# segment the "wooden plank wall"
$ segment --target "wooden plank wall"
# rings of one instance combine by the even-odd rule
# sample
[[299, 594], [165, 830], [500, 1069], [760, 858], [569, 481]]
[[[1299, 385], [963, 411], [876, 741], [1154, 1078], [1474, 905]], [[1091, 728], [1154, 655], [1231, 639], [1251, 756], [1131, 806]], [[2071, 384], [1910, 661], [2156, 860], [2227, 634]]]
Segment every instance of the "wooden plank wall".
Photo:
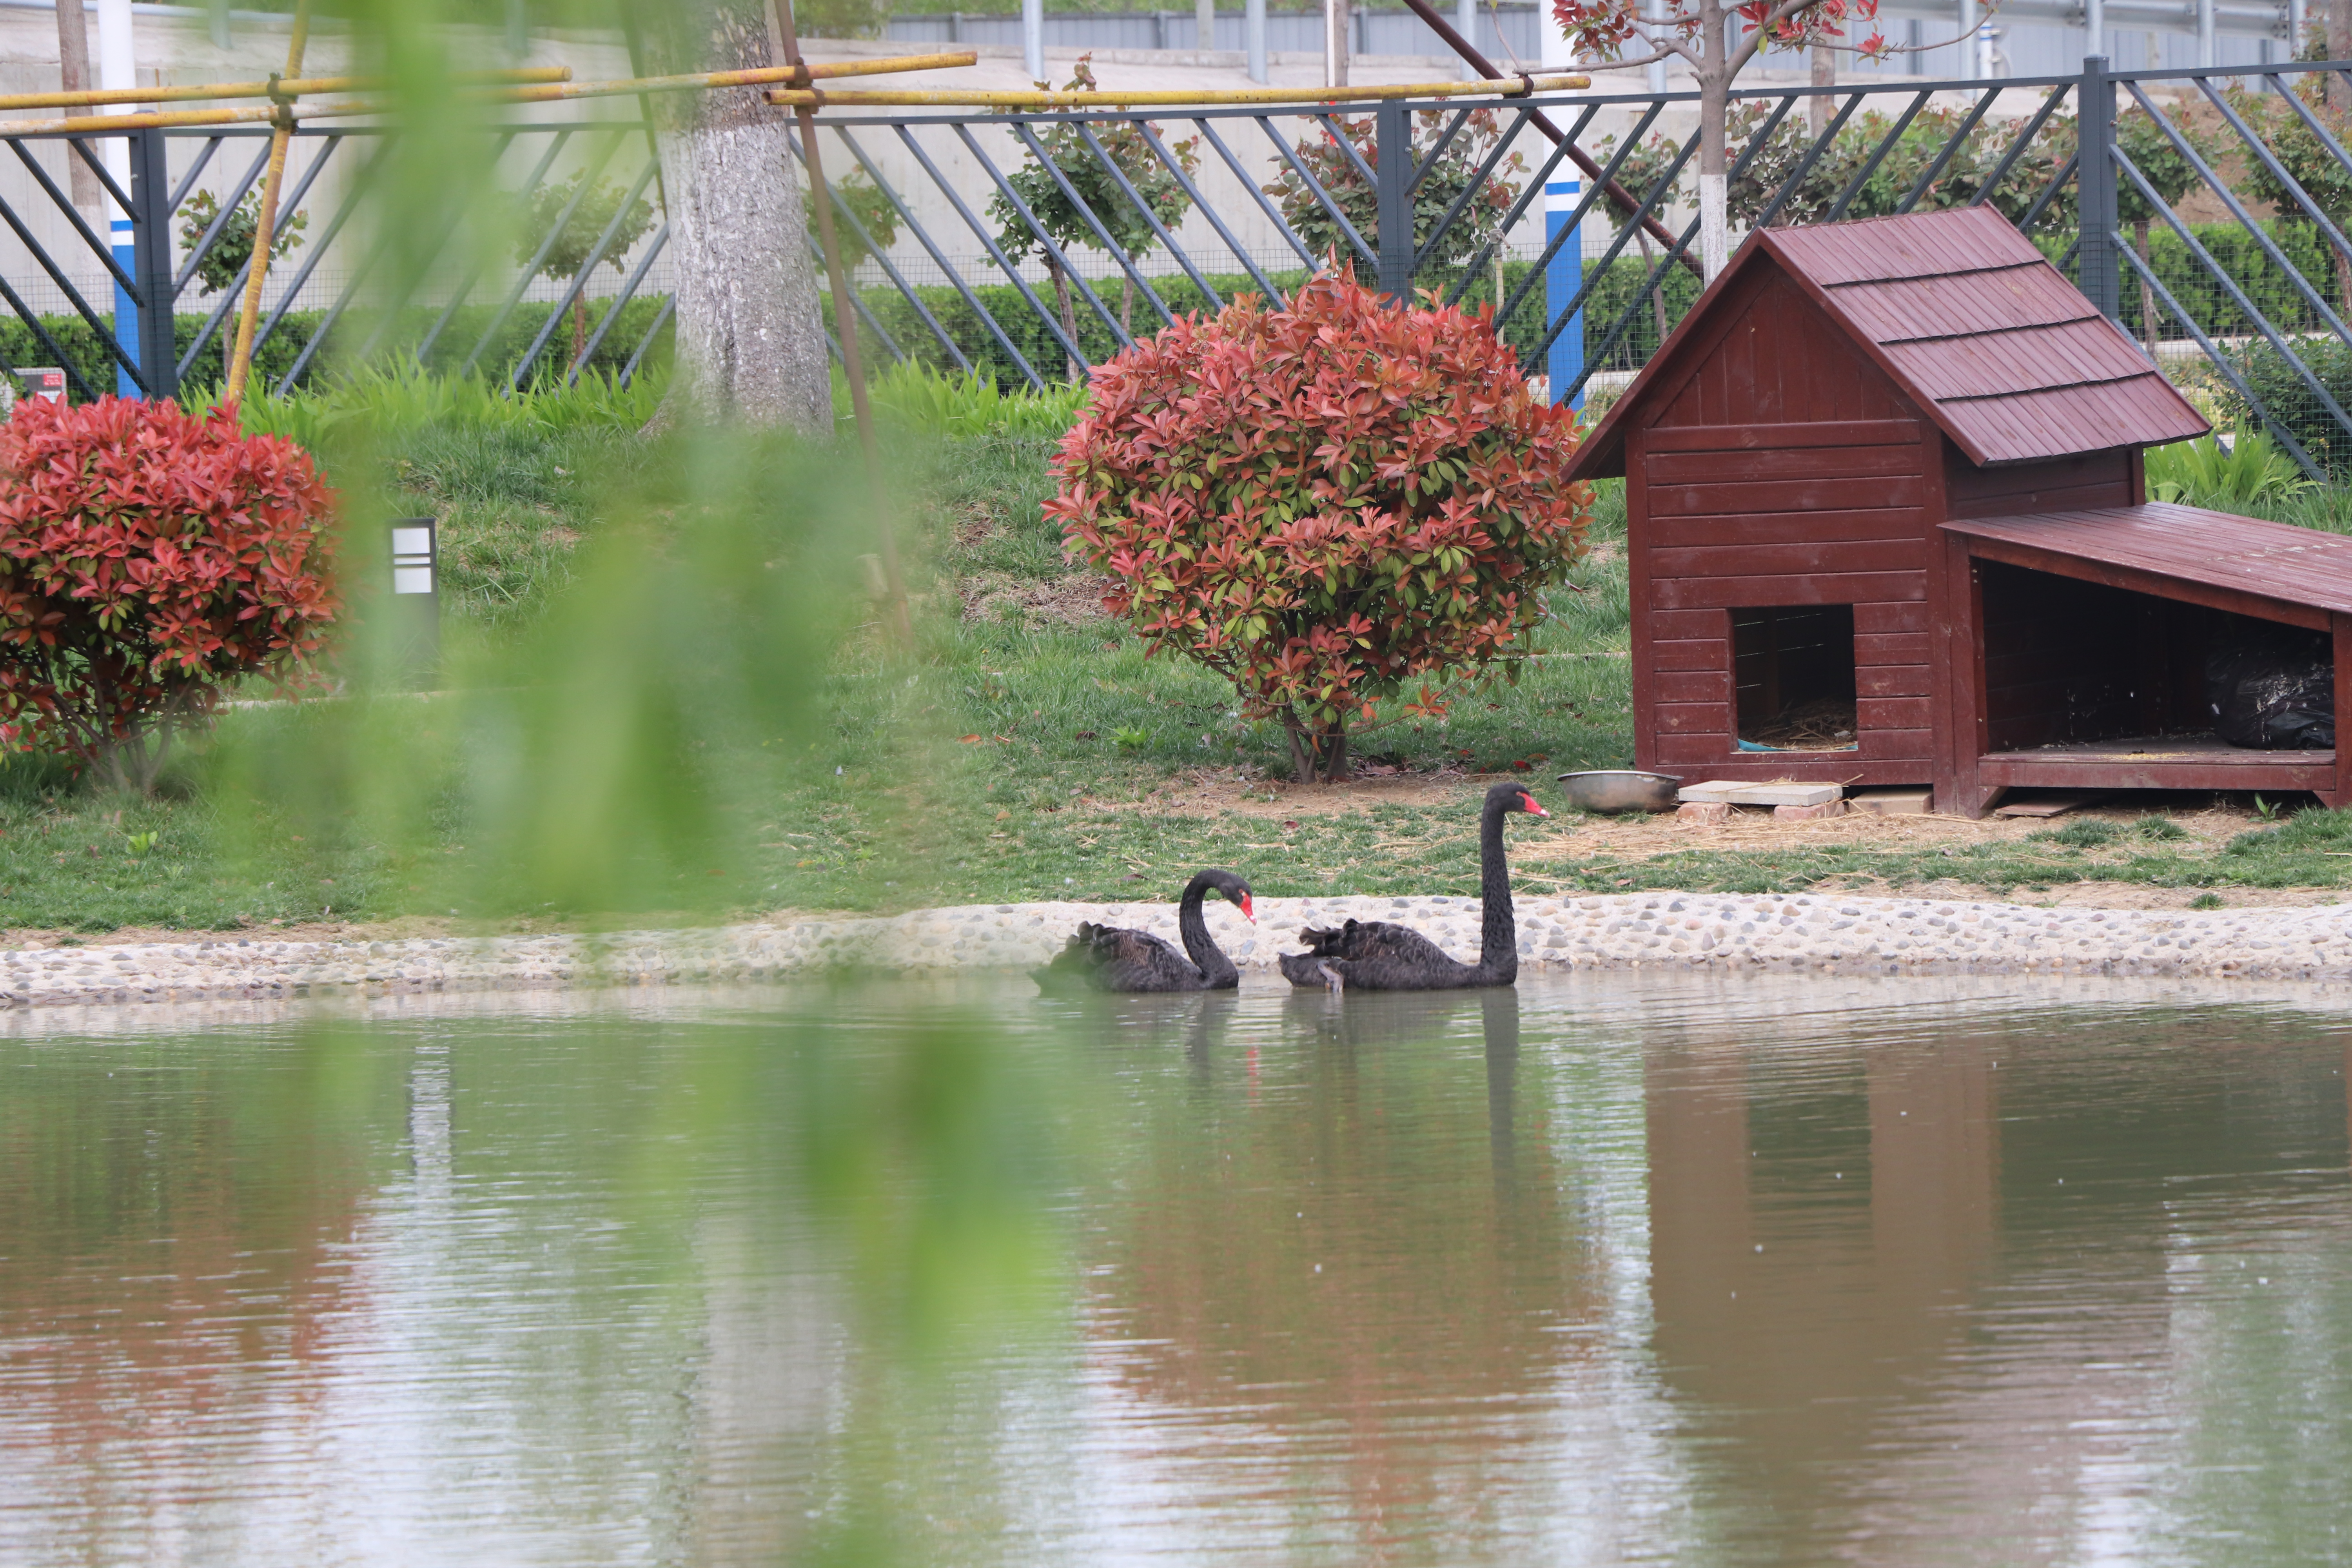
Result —
[[[1782, 278], [1754, 285], [1746, 310], [1725, 312], [1714, 343], [1700, 345], [1690, 377], [1677, 391], [1659, 394], [1657, 418], [1627, 433], [1637, 749], [1640, 765], [1670, 771], [1723, 764], [1801, 776], [1864, 776], [1865, 782], [1928, 782], [1932, 776], [1927, 541], [1942, 507], [1941, 438], [1834, 324]], [[1738, 754], [1728, 612], [1730, 608], [1810, 604], [1854, 605], [1858, 752]]]
[[1975, 468], [1954, 446], [1943, 442], [1948, 518], [1990, 518], [2083, 508], [2127, 506], [2140, 503], [2140, 464], [2137, 451], [2108, 451], [2043, 462], [1990, 468]]

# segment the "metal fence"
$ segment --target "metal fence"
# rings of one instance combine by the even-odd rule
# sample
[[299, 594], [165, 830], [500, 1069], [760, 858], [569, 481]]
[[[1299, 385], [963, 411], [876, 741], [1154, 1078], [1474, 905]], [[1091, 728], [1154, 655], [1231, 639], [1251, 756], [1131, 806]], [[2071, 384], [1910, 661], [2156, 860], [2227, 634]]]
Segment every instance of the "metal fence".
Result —
[[[1182, 309], [1215, 308], [1244, 288], [1278, 300], [1330, 258], [1351, 264], [1393, 295], [1431, 289], [1444, 302], [1494, 306], [1498, 331], [1561, 398], [1619, 387], [1696, 298], [1688, 268], [1698, 225], [1680, 199], [1693, 176], [1697, 138], [1690, 96], [1589, 96], [1484, 106], [1386, 104], [1361, 117], [1220, 110], [1179, 115], [867, 115], [829, 121], [826, 130], [947, 285], [923, 288], [889, 261], [857, 302], [878, 351], [1036, 384], [1077, 374]], [[1993, 205], [2029, 234], [2222, 422], [2266, 427], [2315, 475], [2352, 465], [2352, 71], [2341, 63], [2114, 73], [2095, 63], [2071, 77], [1762, 89], [1738, 95], [1730, 179], [1735, 221], [1753, 225], [1832, 221], [1951, 205]], [[1219, 209], [1201, 190], [1200, 170], [1223, 165], [1247, 197]], [[952, 230], [918, 222], [915, 184], [949, 197]], [[1243, 146], [1274, 150], [1276, 178], [1253, 181], [1238, 157]], [[893, 184], [875, 150], [905, 150], [911, 179]], [[1268, 252], [1236, 232], [1243, 216], [1280, 242]], [[1141, 305], [1141, 326], [1112, 309], [1109, 284]], [[950, 250], [976, 242], [986, 265], [956, 266]], [[991, 157], [980, 136], [1017, 143], [1015, 159]], [[1024, 167], [1050, 174], [1051, 188], [1019, 189]], [[1061, 198], [1058, 220], [1035, 210], [1040, 191]], [[1146, 199], [1146, 180], [1184, 199]], [[1049, 299], [1038, 266], [1069, 298]]]
[[[1604, 398], [1621, 388], [1694, 300], [1696, 104], [1689, 95], [1589, 95], [1544, 100], [1382, 104], [1361, 114], [1225, 108], [1162, 113], [825, 115], [823, 147], [856, 267], [853, 304], [875, 363], [908, 359], [1033, 385], [1076, 377], [1184, 310], [1219, 308], [1244, 290], [1281, 302], [1320, 267], [1345, 261], [1387, 291], [1493, 309], [1498, 331], [1558, 398]], [[2030, 236], [2221, 423], [2265, 427], [2313, 474], [2352, 470], [2352, 71], [2346, 62], [2114, 73], [2096, 61], [2074, 76], [1764, 89], [1738, 95], [1731, 148], [1732, 215], [1744, 226], [1822, 222], [1950, 205], [1993, 205]], [[388, 140], [369, 130], [310, 130], [280, 215], [318, 207], [310, 245], [275, 269], [257, 362], [275, 388], [387, 360], [494, 376], [511, 385], [594, 372], [628, 377], [666, 357], [670, 299], [651, 286], [668, 231], [658, 218], [631, 245], [616, 213], [574, 275], [547, 283], [541, 267], [594, 179], [657, 205], [657, 167], [643, 124], [598, 122], [507, 127], [486, 150], [511, 210], [548, 213], [547, 190], [575, 193], [503, 268], [457, 243], [464, 211], [408, 251], [448, 250], [448, 265], [394, 279], [356, 225]], [[72, 207], [28, 138], [9, 144], [127, 309], [109, 313], [5, 199], [0, 215], [35, 265], [0, 281], [18, 349], [72, 370], [75, 396], [95, 395], [110, 372], [131, 389], [165, 395], [216, 360], [242, 279], [202, 312], [178, 310], [228, 220], [194, 236], [184, 205], [209, 169], [224, 216], [260, 177], [259, 137], [145, 132], [134, 137], [130, 188], [109, 191], [133, 216], [135, 242], [121, 258]], [[44, 316], [27, 294], [44, 291], [68, 307]], [[89, 142], [68, 152], [99, 168]]]
[[[646, 126], [629, 121], [502, 127], [482, 151], [488, 165], [511, 169], [509, 212], [529, 212], [560, 167], [572, 171], [569, 199], [552, 211], [541, 233], [522, 235], [512, 267], [489, 268], [464, 233], [468, 214], [456, 206], [422, 247], [404, 236], [408, 277], [393, 278], [385, 265], [392, 237], [365, 235], [360, 221], [390, 144], [387, 132], [367, 128], [299, 128], [274, 234], [300, 247], [274, 265], [255, 344], [257, 383], [280, 392], [312, 379], [330, 364], [404, 360], [430, 369], [500, 375], [516, 387], [546, 374], [574, 379], [591, 366], [630, 378], [663, 340], [669, 301], [637, 303], [667, 241], [667, 224], [653, 214], [649, 234], [625, 237], [631, 206], [654, 201], [658, 168]], [[206, 132], [146, 129], [131, 133], [129, 189], [109, 174], [95, 138], [16, 136], [5, 142], [31, 178], [35, 207], [25, 211], [0, 195], [0, 217], [31, 267], [13, 276], [0, 268], [0, 296], [16, 320], [13, 360], [61, 366], [77, 399], [110, 392], [168, 397], [219, 365], [249, 271], [251, 216], [237, 237], [238, 205], [258, 189], [268, 161], [268, 130]], [[118, 250], [50, 171], [58, 151], [94, 171], [106, 198], [131, 218], [132, 244]], [[560, 238], [600, 184], [622, 195], [613, 217], [569, 277], [543, 278]], [[550, 354], [576, 300], [590, 308], [582, 352]], [[213, 200], [209, 223], [189, 203], [201, 187]]]

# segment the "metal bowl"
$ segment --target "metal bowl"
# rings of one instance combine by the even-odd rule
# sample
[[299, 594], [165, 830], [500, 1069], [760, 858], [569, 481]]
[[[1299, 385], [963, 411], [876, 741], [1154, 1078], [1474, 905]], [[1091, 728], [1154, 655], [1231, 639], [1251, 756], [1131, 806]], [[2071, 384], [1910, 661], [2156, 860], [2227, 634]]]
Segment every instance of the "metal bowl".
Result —
[[1670, 811], [1675, 808], [1680, 777], [1634, 770], [1597, 770], [1558, 774], [1570, 805], [1585, 811], [1601, 813]]

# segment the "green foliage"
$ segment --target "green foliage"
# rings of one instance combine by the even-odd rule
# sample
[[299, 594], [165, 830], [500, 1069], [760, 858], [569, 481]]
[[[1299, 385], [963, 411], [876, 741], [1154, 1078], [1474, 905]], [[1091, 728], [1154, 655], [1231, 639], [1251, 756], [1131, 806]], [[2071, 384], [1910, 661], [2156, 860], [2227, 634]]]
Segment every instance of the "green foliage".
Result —
[[1575, 415], [1532, 401], [1511, 353], [1479, 321], [1455, 310], [1391, 309], [1345, 269], [1315, 279], [1281, 312], [1246, 299], [1211, 319], [1187, 318], [1098, 370], [1089, 409], [1055, 459], [1062, 489], [1046, 510], [1064, 523], [1071, 552], [1117, 579], [1106, 604], [1130, 618], [1153, 648], [1179, 652], [1234, 682], [1244, 716], [1280, 721], [1300, 778], [1346, 776], [1349, 726], [1417, 678], [1423, 689], [1403, 711], [1435, 717], [1444, 707], [1429, 687], [1517, 659], [1542, 614], [1542, 590], [1580, 553], [1591, 492], [1557, 478], [1574, 445]]
[[[229, 289], [252, 258], [262, 192], [256, 188], [235, 208], [196, 266], [195, 277], [208, 294]], [[220, 213], [213, 192], [199, 188], [181, 205], [181, 245], [193, 252]], [[269, 249], [272, 260], [281, 259], [304, 242], [307, 211], [297, 211], [289, 218], [281, 218], [281, 232]]]
[[2225, 445], [2217, 437], [2206, 437], [2151, 449], [2147, 454], [2147, 487], [2149, 499], [2236, 512], [2277, 507], [2313, 484], [2288, 453], [2264, 434], [2240, 430]]
[[[78, 315], [42, 315], [37, 319], [64, 353], [56, 355], [13, 313], [0, 316], [0, 358], [15, 367], [67, 363], [100, 394], [114, 391], [115, 370], [95, 331]], [[255, 352], [254, 386], [275, 388], [293, 368], [325, 317], [324, 310], [290, 310]], [[297, 387], [324, 386], [355, 366], [356, 350], [373, 334], [378, 321], [355, 307], [343, 314], [328, 342], [306, 363]], [[488, 328], [499, 308], [495, 302], [460, 306], [418, 367], [436, 375], [453, 376]], [[549, 302], [526, 301], [517, 304], [483, 349], [477, 368], [494, 378], [510, 372], [553, 308]], [[623, 307], [621, 319], [590, 357], [584, 369], [617, 375], [666, 304], [665, 297], [640, 295]], [[409, 309], [386, 327], [375, 349], [378, 363], [416, 363], [415, 348], [442, 312], [438, 307]], [[226, 342], [234, 337], [233, 321], [227, 332], [215, 332], [190, 372], [183, 401], [205, 401], [210, 395]], [[208, 313], [183, 312], [175, 316], [175, 352], [185, 358], [208, 318]], [[673, 329], [666, 324], [644, 356], [639, 374], [666, 374]], [[608, 304], [590, 300], [593, 331]]]
[[[620, 214], [625, 192], [601, 179], [591, 184], [584, 171], [560, 184], [541, 185], [528, 201], [515, 240], [514, 259], [519, 266], [529, 266], [576, 196], [578, 203], [540, 261], [537, 276], [565, 280], [580, 273], [607, 226]], [[623, 269], [629, 249], [653, 226], [653, 205], [642, 196], [630, 203], [613, 242], [601, 259], [618, 272]]]
[[[1475, 109], [1440, 153], [1438, 143], [1458, 111], [1426, 110], [1413, 115], [1409, 151], [1412, 168], [1427, 166], [1412, 194], [1415, 252], [1426, 248], [1438, 224], [1472, 185], [1474, 178], [1505, 132], [1501, 118], [1492, 109]], [[1359, 172], [1349, 148], [1376, 174], [1381, 161], [1373, 117], [1332, 117], [1339, 135], [1328, 131], [1301, 138], [1294, 149], [1297, 158], [1368, 245], [1379, 245], [1378, 188]], [[1519, 189], [1507, 175], [1525, 172], [1525, 161], [1516, 151], [1499, 163], [1449, 227], [1431, 260], [1436, 267], [1459, 268], [1497, 236]], [[1307, 182], [1286, 162], [1264, 193], [1277, 199], [1286, 222], [1313, 253], [1348, 261], [1354, 250]]]
[[[967, 438], [993, 435], [1057, 438], [1076, 422], [1086, 407], [1087, 390], [1084, 385], [1055, 384], [1040, 391], [999, 388], [992, 376], [938, 372], [915, 360], [895, 363], [871, 378], [867, 395], [877, 412], [908, 431], [926, 436]], [[845, 384], [836, 387], [835, 417], [847, 417], [850, 411]]]
[[2304, 337], [2293, 341], [2294, 359], [2262, 340], [2248, 342], [2233, 355], [2233, 367], [2252, 395], [2251, 402], [2225, 384], [2218, 393], [2224, 416], [2246, 429], [2273, 423], [2285, 429], [2331, 477], [2342, 477], [2352, 465], [2352, 440], [2312, 393], [2305, 374], [2319, 384], [2339, 406], [2352, 412], [2352, 349], [2331, 338]]
[[313, 389], [281, 395], [260, 389], [247, 394], [238, 407], [247, 433], [283, 436], [313, 451], [332, 449], [345, 434], [361, 427], [380, 443], [438, 427], [443, 430], [642, 428], [660, 404], [666, 377], [640, 376], [625, 387], [613, 377], [587, 374], [569, 387], [554, 381], [512, 395], [478, 376], [451, 377], [429, 374], [408, 363], [362, 369]]
[[[799, 771], [816, 739], [818, 683], [776, 673], [824, 669], [863, 604], [843, 522], [860, 516], [855, 465], [791, 437], [700, 428], [677, 432], [608, 463], [572, 506], [600, 520], [541, 616], [498, 644], [444, 638], [443, 695], [427, 706], [354, 682], [346, 698], [249, 731], [216, 755], [210, 785], [228, 822], [298, 820], [315, 837], [375, 845], [402, 877], [482, 913], [674, 911], [740, 906], [755, 824]], [[453, 865], [440, 852], [449, 823], [462, 825], [467, 857]]]
[[[1843, 216], [1859, 218], [1895, 214], [1926, 180], [1916, 209], [1930, 210], [1974, 204], [2025, 122], [2023, 119], [1980, 122], [1947, 159], [1942, 156], [1966, 114], [1963, 110], [1931, 108], [1916, 116], [1849, 199]], [[1754, 144], [1769, 116], [1760, 105], [1743, 105], [1732, 110], [1725, 126], [1732, 166], [1748, 165], [1727, 187], [1727, 206], [1734, 222], [1752, 225], [1801, 166], [1814, 139], [1799, 120], [1786, 116], [1761, 146]], [[1823, 221], [1893, 128], [1893, 118], [1870, 110], [1843, 126], [1773, 216], [1776, 226]], [[2075, 126], [2071, 118], [2053, 116], [1985, 201], [2014, 221], [2021, 220], [2075, 149]], [[1619, 178], [1637, 195], [1644, 194], [1680, 153], [1679, 143], [1656, 134], [1627, 155]], [[2055, 229], [2072, 225], [2074, 210], [2072, 182], [2048, 205], [2041, 223]], [[1696, 170], [1696, 159], [1685, 163], [1661, 203], [1677, 198]], [[1601, 153], [1605, 163], [1615, 143], [1604, 138]]]
[[798, 0], [794, 7], [794, 21], [800, 36], [841, 38], [866, 38], [879, 36], [887, 11], [897, 8], [895, 4], [883, 4], [877, 0]]
[[[835, 206], [835, 237], [845, 274], [851, 274], [877, 249], [887, 249], [897, 238], [898, 214], [887, 194], [870, 182], [861, 169], [830, 184]], [[814, 191], [803, 184], [802, 195], [803, 209], [814, 234], [817, 224]], [[855, 223], [841, 221], [845, 213]]]
[[2106, 846], [2123, 836], [2123, 828], [2114, 822], [2100, 818], [2084, 818], [2060, 828], [2042, 831], [2028, 836], [2033, 841], [2057, 844], [2077, 848], [2090, 848]]
[[[2134, 105], [2118, 113], [2115, 126], [2116, 143], [2168, 206], [2174, 205], [2200, 181], [2194, 166], [2150, 114]], [[2145, 234], [2158, 215], [2143, 195], [2137, 182], [2119, 171], [2117, 181], [2117, 210], [2120, 219]], [[2168, 116], [2176, 131], [2209, 165], [2221, 153], [2223, 143], [2214, 130], [2177, 110]]]
[[[1097, 224], [1129, 261], [1139, 258], [1159, 244], [1152, 220], [1172, 231], [1191, 204], [1175, 173], [1160, 161], [1137, 122], [1122, 121], [1084, 127], [1075, 122], [1055, 123], [1037, 135], [1047, 163], [1032, 157], [1006, 179], [1048, 238], [1065, 254], [1076, 247], [1105, 248]], [[1066, 272], [1007, 196], [1001, 192], [990, 201], [988, 215], [1002, 226], [997, 243], [1016, 260], [1034, 251], [1045, 258], [1054, 283], [1065, 332], [1076, 334], [1075, 310]], [[1167, 144], [1171, 156], [1188, 177], [1198, 163], [1195, 140]], [[1088, 55], [1079, 57], [1066, 90], [1097, 90]], [[1130, 328], [1132, 283], [1122, 273], [1121, 330]], [[1140, 206], [1122, 190], [1114, 167], [1140, 199]], [[1086, 142], [1089, 131], [1103, 152], [1099, 158]]]

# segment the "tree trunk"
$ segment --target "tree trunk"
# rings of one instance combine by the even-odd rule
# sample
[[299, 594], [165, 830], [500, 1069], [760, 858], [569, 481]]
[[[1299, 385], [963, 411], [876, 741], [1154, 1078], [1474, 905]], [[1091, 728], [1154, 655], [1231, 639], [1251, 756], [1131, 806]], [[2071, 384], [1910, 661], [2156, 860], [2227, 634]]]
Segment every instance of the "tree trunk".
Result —
[[[2325, 9], [2325, 25], [2327, 58], [2334, 59], [2352, 58], [2352, 0], [2327, 0]], [[2330, 107], [2343, 109], [2352, 98], [2341, 78], [2334, 72], [2324, 77], [2326, 100]]]
[[[1066, 340], [1073, 344], [1078, 340], [1071, 289], [1064, 268], [1049, 254], [1045, 259], [1057, 299], [1059, 318]], [[1082, 380], [1082, 368], [1076, 357], [1066, 354], [1066, 380], [1074, 385]]]
[[[58, 30], [61, 87], [64, 91], [81, 91], [90, 88], [88, 28], [83, 0], [56, 0], [56, 18]], [[88, 219], [99, 215], [102, 191], [94, 173], [68, 149], [62, 149], [70, 177], [70, 199]]]
[[2339, 314], [2347, 308], [2347, 301], [2352, 301], [2352, 260], [2347, 260], [2344, 254], [2331, 247], [2330, 251], [2334, 265], [2337, 297], [2336, 304]]
[[567, 370], [578, 367], [585, 351], [587, 322], [587, 311], [584, 300], [575, 296], [572, 307], [572, 353]]
[[[2147, 276], [2144, 272], [2139, 280], [2143, 334], [2151, 360], [2155, 357], [2159, 340], [2159, 326], [2154, 292]], [[2149, 263], [2151, 219], [2142, 218], [2134, 223], [2136, 251], [2143, 264]]]
[[1122, 291], [1120, 310], [1120, 331], [1132, 340], [1131, 315], [1134, 294], [1134, 286], [1131, 275], [1122, 268], [1121, 280]]
[[[1649, 291], [1657, 334], [1657, 346], [1662, 346], [1670, 330], [1662, 288], [1653, 287]], [[1656, 270], [1654, 252], [1645, 228], [1636, 227], [1635, 236], [1643, 254], [1644, 266], [1650, 273]]]
[[[1811, 69], [1810, 85], [1815, 88], [1834, 87], [1836, 79], [1836, 59], [1834, 50], [1825, 44], [1817, 44], [1811, 48]], [[1832, 98], [1826, 94], [1809, 98], [1807, 110], [1809, 135], [1817, 140], [1825, 129], [1832, 114]]]
[[[817, 435], [832, 430], [831, 374], [799, 177], [790, 148], [790, 113], [766, 105], [757, 88], [662, 94], [653, 98], [675, 279], [676, 365], [668, 401], [692, 404], [705, 416], [792, 426]], [[775, 63], [765, 6], [757, 0], [631, 0], [631, 33], [646, 75], [768, 68]]]
[[1730, 84], [1724, 12], [1718, 4], [1702, 5], [1700, 43], [1704, 64], [1696, 74], [1700, 96], [1699, 199], [1701, 265], [1703, 280], [1710, 285], [1722, 271], [1728, 258], [1727, 126]]
[[1307, 727], [1290, 710], [1284, 710], [1284, 719], [1297, 783], [1342, 782], [1351, 775], [1345, 719], [1339, 720], [1328, 731], [1318, 731]]

